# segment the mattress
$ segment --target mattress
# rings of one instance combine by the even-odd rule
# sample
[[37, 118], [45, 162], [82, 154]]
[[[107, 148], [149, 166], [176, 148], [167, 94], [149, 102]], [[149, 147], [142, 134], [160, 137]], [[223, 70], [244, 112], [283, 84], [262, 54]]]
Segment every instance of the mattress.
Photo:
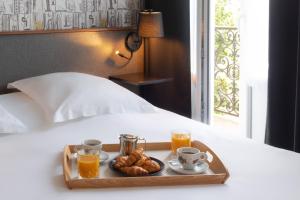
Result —
[[[105, 115], [69, 122], [26, 134], [4, 136], [0, 138], [0, 176], [1, 180], [0, 189], [0, 200], [7, 200], [84, 200], [105, 199], [109, 200], [156, 199], [175, 199], [232, 200], [252, 200], [256, 199], [271, 200], [300, 200], [300, 154], [256, 143], [250, 140], [242, 138], [220, 130], [212, 130], [207, 126], [195, 121], [164, 110], [160, 110], [156, 113], [146, 114], [121, 114]], [[80, 144], [83, 140], [92, 138], [99, 139], [104, 143], [118, 143], [118, 134], [131, 133], [146, 138], [148, 142], [169, 141], [171, 131], [178, 128], [190, 130], [193, 139], [202, 141], [214, 150], [224, 163], [231, 175], [225, 185], [204, 185], [182, 186], [150, 187], [95, 189], [67, 189], [64, 183], [62, 167], [62, 152], [65, 144]]]

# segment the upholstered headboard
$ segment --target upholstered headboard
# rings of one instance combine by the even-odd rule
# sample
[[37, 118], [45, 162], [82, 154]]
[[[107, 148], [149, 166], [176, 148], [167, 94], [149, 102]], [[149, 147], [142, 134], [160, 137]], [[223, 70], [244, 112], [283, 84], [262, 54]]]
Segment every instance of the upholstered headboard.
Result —
[[129, 64], [124, 66], [126, 60], [115, 55], [114, 51], [119, 50], [125, 54], [129, 53], [125, 48], [124, 42], [127, 32], [119, 31], [108, 31], [104, 32], [89, 32], [67, 33], [62, 33], [35, 35], [20, 35], [0, 36], [0, 93], [7, 93], [6, 85], [10, 82], [25, 78], [49, 73], [65, 71], [72, 71], [88, 73], [101, 76], [106, 77], [112, 74], [117, 74], [141, 72], [143, 69], [143, 53], [142, 48], [134, 54], [133, 58]]

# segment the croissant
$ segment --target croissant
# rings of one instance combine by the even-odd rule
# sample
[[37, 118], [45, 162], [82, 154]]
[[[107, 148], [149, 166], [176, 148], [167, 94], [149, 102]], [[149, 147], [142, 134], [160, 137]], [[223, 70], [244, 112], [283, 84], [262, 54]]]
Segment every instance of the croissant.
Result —
[[119, 169], [123, 167], [127, 166], [128, 156], [120, 156], [116, 158], [116, 161], [113, 166], [114, 168]]
[[119, 169], [123, 167], [128, 167], [132, 166], [135, 162], [141, 159], [143, 155], [143, 151], [145, 151], [141, 148], [134, 150], [129, 156], [120, 156], [116, 158], [116, 161], [113, 166], [115, 169]]
[[116, 158], [116, 162], [114, 163], [113, 167], [118, 170], [129, 176], [142, 176], [150, 174], [148, 173], [153, 173], [159, 171], [160, 169], [160, 165], [155, 161], [151, 160], [151, 158], [144, 154], [144, 149], [140, 148], [135, 150], [128, 156], [120, 156]]
[[129, 156], [126, 162], [126, 165], [127, 167], [131, 166], [136, 162], [142, 158], [144, 150], [142, 149], [144, 148], [139, 148], [135, 150], [129, 155]]
[[140, 167], [144, 165], [145, 161], [150, 160], [150, 158], [144, 154], [143, 154], [141, 158], [142, 159], [140, 159], [133, 165], [138, 166]]
[[141, 167], [146, 170], [150, 173], [156, 172], [160, 170], [160, 166], [156, 161], [150, 160], [146, 160], [142, 166]]
[[140, 167], [136, 166], [132, 166], [130, 167], [126, 167], [120, 168], [120, 171], [128, 175], [129, 176], [142, 176], [150, 174], [148, 172], [148, 171]]

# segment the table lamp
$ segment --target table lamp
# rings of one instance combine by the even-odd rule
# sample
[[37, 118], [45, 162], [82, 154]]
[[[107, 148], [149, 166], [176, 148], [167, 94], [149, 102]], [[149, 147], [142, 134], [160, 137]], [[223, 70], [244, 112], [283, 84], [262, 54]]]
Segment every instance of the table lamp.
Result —
[[162, 13], [160, 12], [155, 12], [152, 10], [146, 10], [139, 13], [139, 21], [138, 32], [139, 36], [143, 37], [144, 39], [144, 73], [145, 77], [150, 75], [149, 60], [149, 38], [159, 38], [164, 37], [164, 30], [163, 26]]

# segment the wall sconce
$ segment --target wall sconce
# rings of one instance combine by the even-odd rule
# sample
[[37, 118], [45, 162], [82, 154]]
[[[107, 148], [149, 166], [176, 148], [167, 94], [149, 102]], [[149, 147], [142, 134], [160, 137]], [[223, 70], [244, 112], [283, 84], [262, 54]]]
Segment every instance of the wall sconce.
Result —
[[164, 37], [164, 32], [162, 14], [161, 12], [155, 12], [152, 10], [145, 10], [141, 12], [140, 11], [139, 16], [138, 33], [134, 32], [130, 32], [127, 36], [125, 40], [125, 45], [126, 47], [131, 53], [130, 57], [128, 57], [118, 51], [114, 52], [117, 53], [115, 54], [123, 58], [128, 60], [129, 63], [132, 58], [133, 54], [133, 53], [139, 49], [142, 43], [142, 37], [144, 40], [144, 75], [149, 77], [150, 73], [149, 62], [150, 58], [149, 53], [149, 38], [159, 38]]
[[130, 57], [128, 57], [121, 53], [120, 52], [118, 49], [115, 53], [117, 55], [123, 58], [128, 60], [129, 62], [131, 59], [133, 54], [132, 51]]
[[139, 49], [142, 43], [142, 38], [137, 34], [139, 33], [133, 32], [129, 32], [125, 39], [125, 45], [126, 49], [130, 52], [130, 57], [128, 57], [123, 54], [118, 50], [114, 53], [117, 55], [123, 58], [128, 60], [128, 62], [132, 59], [133, 55], [133, 53]]

